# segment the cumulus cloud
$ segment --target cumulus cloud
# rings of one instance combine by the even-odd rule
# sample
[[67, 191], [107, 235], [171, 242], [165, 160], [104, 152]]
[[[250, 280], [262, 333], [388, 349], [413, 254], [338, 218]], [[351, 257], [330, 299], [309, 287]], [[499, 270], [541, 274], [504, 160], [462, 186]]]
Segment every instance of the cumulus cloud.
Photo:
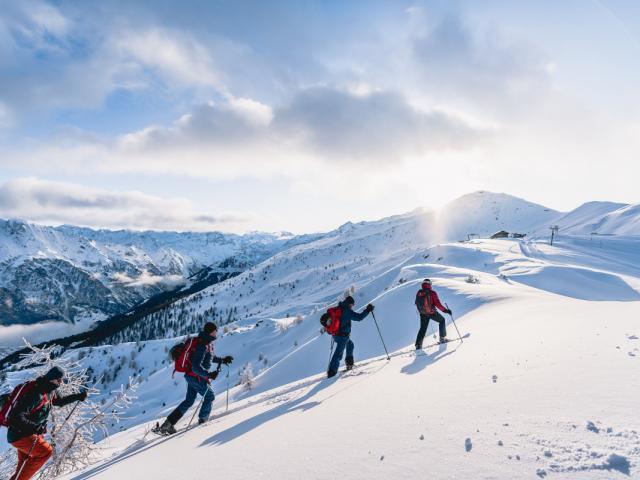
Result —
[[210, 215], [198, 211], [189, 200], [177, 198], [161, 198], [134, 191], [118, 192], [90, 188], [74, 184], [41, 180], [34, 178], [21, 178], [8, 181], [0, 186], [0, 216], [9, 218], [16, 217], [47, 224], [61, 224], [65, 223], [100, 228], [121, 228], [183, 231], [187, 230], [208, 231], [221, 229], [227, 231], [241, 229], [249, 219], [250, 215], [230, 214]]
[[251, 99], [232, 98], [225, 102], [209, 103], [197, 106], [169, 126], [152, 126], [117, 138], [113, 141], [84, 140], [77, 132], [71, 132], [73, 141], [63, 141], [47, 154], [45, 163], [56, 165], [77, 165], [84, 162], [94, 162], [94, 168], [105, 171], [165, 172], [214, 177], [241, 175], [258, 176], [287, 173], [293, 176], [311, 165], [354, 165], [365, 164], [379, 168], [391, 167], [407, 158], [447, 151], [463, 151], [479, 144], [492, 134], [491, 130], [473, 126], [457, 116], [440, 110], [424, 111], [413, 106], [402, 96], [393, 92], [352, 93], [338, 88], [316, 87], [299, 91], [290, 101], [279, 107], [272, 107]]
[[394, 163], [407, 155], [418, 155], [435, 151], [465, 149], [483, 138], [483, 132], [472, 127], [462, 120], [442, 111], [421, 111], [410, 105], [404, 97], [394, 92], [387, 91], [358, 94], [324, 87], [307, 89], [295, 96], [291, 104], [276, 112], [274, 127], [276, 131], [284, 136], [296, 139], [307, 149], [317, 152], [323, 159]]

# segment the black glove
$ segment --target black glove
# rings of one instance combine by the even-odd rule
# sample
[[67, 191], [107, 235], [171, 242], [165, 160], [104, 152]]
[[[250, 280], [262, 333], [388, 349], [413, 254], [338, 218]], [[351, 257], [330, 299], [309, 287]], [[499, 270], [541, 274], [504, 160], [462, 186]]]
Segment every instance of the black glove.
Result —
[[84, 390], [84, 389], [75, 395], [76, 401], [81, 401], [81, 402], [85, 401], [88, 395], [88, 394], [87, 390]]
[[365, 309], [368, 312], [373, 312], [374, 308], [375, 308], [374, 305], [370, 304], [368, 304]]
[[444, 313], [449, 314], [447, 315], [452, 315], [452, 311], [450, 309], [446, 309]]
[[213, 371], [209, 373], [209, 377], [211, 380], [215, 380], [217, 377], [219, 372], [217, 371]]
[[233, 356], [228, 355], [228, 356], [223, 357], [222, 362], [223, 364], [227, 365], [231, 364], [233, 360]]

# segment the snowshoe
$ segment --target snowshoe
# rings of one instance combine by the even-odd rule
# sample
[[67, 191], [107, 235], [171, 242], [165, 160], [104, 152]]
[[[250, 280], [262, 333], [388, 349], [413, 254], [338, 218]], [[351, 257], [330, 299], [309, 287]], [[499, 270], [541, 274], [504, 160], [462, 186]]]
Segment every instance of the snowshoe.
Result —
[[173, 424], [165, 420], [165, 422], [160, 426], [157, 422], [156, 425], [152, 430], [153, 432], [157, 434], [166, 436], [174, 434], [177, 432]]

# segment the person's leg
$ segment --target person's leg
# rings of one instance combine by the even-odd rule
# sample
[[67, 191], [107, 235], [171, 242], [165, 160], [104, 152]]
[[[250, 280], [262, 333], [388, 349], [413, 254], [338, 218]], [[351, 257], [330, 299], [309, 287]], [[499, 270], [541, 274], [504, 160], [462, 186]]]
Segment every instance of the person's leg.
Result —
[[446, 321], [444, 317], [438, 312], [435, 312], [432, 318], [439, 323], [439, 335], [440, 339], [441, 339], [445, 338], [447, 334], [446, 329]]
[[334, 336], [335, 346], [335, 350], [329, 365], [328, 372], [329, 375], [332, 376], [336, 374], [346, 346], [349, 337], [338, 336]]
[[185, 400], [178, 405], [171, 414], [167, 417], [167, 421], [172, 425], [175, 425], [180, 419], [191, 407], [194, 403], [196, 399], [197, 395], [197, 379], [189, 376], [184, 376], [187, 383], [187, 390]]
[[423, 342], [427, 329], [429, 321], [429, 317], [426, 315], [420, 315], [420, 327], [417, 336], [415, 344], [416, 348], [422, 348]]
[[203, 400], [198, 417], [200, 424], [208, 419], [212, 409], [212, 404], [215, 398], [214, 393], [210, 385], [205, 382], [202, 382], [203, 386], [202, 390], [199, 393], [203, 396]]
[[346, 344], [346, 350], [345, 363], [348, 367], [352, 367], [354, 364], [354, 355], [353, 357], [354, 349], [355, 345], [351, 339], [348, 339], [348, 340]]
[[[23, 448], [21, 447], [23, 438], [14, 443], [13, 441], [12, 446], [17, 449], [17, 454], [18, 460], [14, 474], [10, 478], [10, 480], [16, 480], [19, 472], [21, 473], [23, 468], [23, 464], [25, 463], [28, 458], [28, 453], [31, 448], [33, 444], [33, 440], [30, 440], [29, 446], [23, 452]], [[25, 438], [33, 438], [33, 436]]]
[[53, 453], [53, 449], [49, 443], [45, 441], [43, 435], [32, 435], [12, 443], [13, 446], [18, 449], [19, 455], [19, 459], [18, 466], [12, 480], [30, 480], [47, 461]]

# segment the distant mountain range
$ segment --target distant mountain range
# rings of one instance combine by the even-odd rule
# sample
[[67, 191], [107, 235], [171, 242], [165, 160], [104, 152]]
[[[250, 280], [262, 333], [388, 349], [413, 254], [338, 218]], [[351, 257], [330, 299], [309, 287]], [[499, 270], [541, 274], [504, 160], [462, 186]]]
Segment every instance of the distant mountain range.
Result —
[[[640, 206], [605, 202], [589, 202], [566, 214], [510, 195], [479, 191], [460, 197], [436, 212], [422, 209], [372, 222], [347, 223], [330, 233], [307, 235], [252, 233], [246, 234], [107, 231], [68, 226], [47, 227], [16, 220], [0, 221], [0, 325], [36, 324], [49, 320], [84, 323], [82, 328], [65, 334], [91, 329], [95, 322], [115, 318], [101, 327], [106, 334], [87, 337], [122, 341], [179, 335], [191, 328], [191, 317], [183, 306], [196, 302], [197, 308], [216, 315], [225, 322], [268, 314], [275, 317], [295, 313], [295, 305], [325, 301], [353, 283], [371, 274], [369, 265], [383, 254], [398, 262], [416, 251], [445, 241], [466, 240], [470, 234], [486, 237], [500, 230], [533, 236], [549, 234], [549, 226], [558, 224], [561, 234], [640, 235]], [[312, 288], [299, 300], [294, 279], [313, 278], [317, 286], [317, 296]], [[170, 315], [171, 303], [180, 299], [179, 314], [186, 319], [181, 326]], [[38, 337], [38, 341], [62, 335], [53, 331]], [[155, 328], [140, 327], [137, 321], [154, 322]], [[136, 312], [133, 317], [123, 318], [127, 312]]]
[[76, 322], [88, 319], [102, 319], [125, 311], [156, 294], [185, 284], [188, 278], [203, 269], [239, 272], [286, 248], [314, 237], [310, 236], [297, 237], [289, 233], [236, 235], [213, 232], [209, 233], [143, 232], [99, 230], [69, 226], [51, 227], [37, 225], [18, 220], [0, 220], [0, 325], [29, 324], [49, 320]]

